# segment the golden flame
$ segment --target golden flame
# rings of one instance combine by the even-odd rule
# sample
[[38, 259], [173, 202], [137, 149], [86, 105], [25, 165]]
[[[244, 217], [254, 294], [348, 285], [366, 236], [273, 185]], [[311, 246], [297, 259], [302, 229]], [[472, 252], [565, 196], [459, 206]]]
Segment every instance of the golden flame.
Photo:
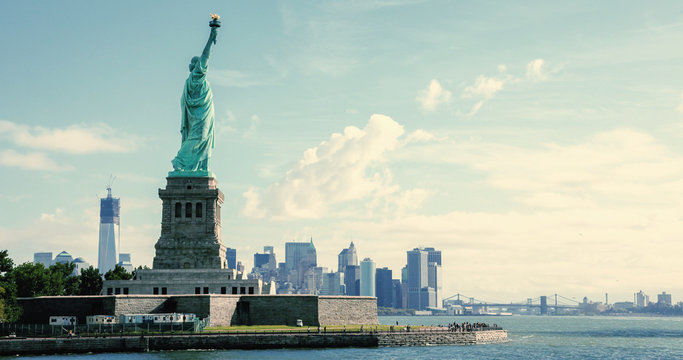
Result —
[[216, 20], [216, 21], [220, 19], [220, 16], [217, 14], [210, 13], [210, 17], [214, 20]]

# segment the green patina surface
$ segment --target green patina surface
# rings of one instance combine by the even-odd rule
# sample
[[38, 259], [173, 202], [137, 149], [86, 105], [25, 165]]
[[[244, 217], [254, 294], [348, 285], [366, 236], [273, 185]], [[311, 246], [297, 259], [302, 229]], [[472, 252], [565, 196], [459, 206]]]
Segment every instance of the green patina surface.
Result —
[[174, 171], [169, 172], [169, 177], [200, 177], [213, 176], [210, 170], [210, 160], [214, 142], [214, 116], [213, 94], [209, 83], [206, 78], [211, 47], [217, 37], [217, 28], [212, 26], [210, 35], [201, 56], [192, 58], [189, 68], [190, 74], [186, 80], [181, 100], [182, 119], [181, 124], [181, 146], [176, 156], [172, 161]]

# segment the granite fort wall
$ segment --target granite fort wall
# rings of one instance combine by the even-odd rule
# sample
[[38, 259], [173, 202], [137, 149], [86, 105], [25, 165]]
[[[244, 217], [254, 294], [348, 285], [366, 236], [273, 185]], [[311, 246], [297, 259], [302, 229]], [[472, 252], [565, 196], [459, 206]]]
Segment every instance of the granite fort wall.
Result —
[[209, 317], [211, 326], [249, 325], [296, 325], [297, 320], [301, 319], [305, 326], [345, 325], [360, 324], [373, 325], [378, 324], [377, 316], [376, 297], [319, 296], [311, 295], [121, 295], [44, 297], [19, 299], [19, 303], [24, 309], [20, 323], [47, 324], [50, 316], [65, 315], [77, 315], [79, 324], [85, 324], [87, 315], [112, 315], [154, 313], [194, 313], [201, 318]]
[[378, 325], [377, 308], [377, 301], [375, 297], [360, 297], [338, 296], [320, 296], [318, 299], [318, 318], [321, 325], [351, 325], [355, 324], [374, 325]]
[[297, 319], [301, 319], [305, 326], [316, 326], [320, 325], [318, 318], [318, 296], [312, 295], [280, 295], [274, 296], [270, 295], [249, 295], [241, 297], [233, 318], [233, 324], [242, 325], [265, 325], [282, 324], [295, 326]]
[[233, 325], [233, 319], [237, 305], [240, 299], [240, 295], [220, 295], [216, 296], [210, 296], [210, 311], [209, 326], [229, 326]]
[[128, 296], [124, 297], [115, 297], [113, 298], [115, 306], [112, 315], [131, 314], [160, 313], [164, 313], [165, 304], [168, 299], [166, 296], [158, 297], [160, 296]]
[[17, 299], [18, 303], [23, 309], [19, 322], [23, 323], [44, 324], [48, 324], [50, 316], [77, 316], [77, 322], [84, 325], [86, 321], [86, 316], [96, 314], [114, 314], [115, 304], [114, 296], [47, 296], [49, 297], [25, 298], [21, 298]]

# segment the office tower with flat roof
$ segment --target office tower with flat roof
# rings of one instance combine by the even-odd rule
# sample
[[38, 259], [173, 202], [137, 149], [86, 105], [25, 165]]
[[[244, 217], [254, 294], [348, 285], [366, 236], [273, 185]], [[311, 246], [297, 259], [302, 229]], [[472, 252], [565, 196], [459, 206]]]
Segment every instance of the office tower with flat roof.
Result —
[[317, 253], [311, 237], [310, 242], [289, 242], [285, 243], [285, 266], [288, 276], [289, 281], [293, 283], [295, 288], [299, 289], [303, 288], [305, 278], [305, 274], [308, 268], [317, 266]]
[[236, 249], [230, 248], [226, 248], [226, 252], [227, 268], [230, 269], [237, 269]]
[[435, 250], [435, 248], [431, 247], [427, 247], [422, 250], [424, 250], [428, 252], [428, 262], [434, 262], [438, 264], [438, 265], [442, 265], [442, 255], [440, 250]]
[[428, 286], [434, 290], [434, 303], [429, 304], [430, 307], [435, 307], [442, 308], [442, 301], [443, 293], [442, 288], [443, 278], [443, 274], [441, 265], [430, 261], [428, 264]]
[[392, 276], [392, 270], [386, 267], [382, 268], [376, 268], [375, 285], [375, 294], [377, 298], [377, 305], [383, 307], [394, 307], [394, 296]]
[[658, 304], [667, 306], [671, 306], [672, 304], [671, 294], [667, 294], [664, 290], [662, 293], [657, 295], [658, 299]]
[[347, 265], [344, 272], [344, 281], [346, 289], [346, 295], [351, 296], [360, 296], [360, 277], [361, 275], [360, 266], [356, 265]]
[[424, 297], [421, 295], [422, 289], [428, 287], [428, 252], [422, 249], [416, 248], [407, 252], [408, 292], [408, 308], [413, 309], [422, 310], [430, 305], [424, 302]]
[[393, 298], [391, 307], [395, 308], [403, 308], [403, 289], [401, 281], [398, 279], [392, 279], [392, 289], [393, 295], [392, 293]]
[[360, 296], [375, 296], [376, 277], [376, 265], [374, 261], [370, 258], [365, 258], [360, 264], [361, 275], [360, 278]]
[[344, 273], [338, 272], [332, 272], [328, 273], [323, 273], [323, 282], [322, 287], [320, 291], [320, 295], [343, 295], [347, 292], [345, 290], [344, 277]]
[[302, 293], [318, 295], [323, 286], [324, 275], [327, 271], [327, 268], [323, 267], [313, 266], [315, 267], [310, 267], [305, 271], [303, 289]]
[[348, 248], [343, 249], [338, 256], [338, 272], [344, 272], [347, 265], [359, 265], [357, 253], [355, 246], [353, 242], [351, 242]]
[[52, 265], [52, 252], [36, 252], [38, 253], [34, 253], [34, 259], [33, 264], [35, 265], [39, 263], [44, 265], [44, 267], [48, 267]]
[[107, 197], [100, 200], [100, 216], [99, 237], [98, 266], [99, 270], [103, 274], [116, 267], [118, 255], [117, 248], [120, 237], [120, 199], [112, 197], [111, 187], [107, 186]]
[[134, 270], [131, 259], [131, 254], [129, 253], [120, 253], [119, 256], [119, 260], [118, 265], [122, 267], [127, 271], [131, 274]]

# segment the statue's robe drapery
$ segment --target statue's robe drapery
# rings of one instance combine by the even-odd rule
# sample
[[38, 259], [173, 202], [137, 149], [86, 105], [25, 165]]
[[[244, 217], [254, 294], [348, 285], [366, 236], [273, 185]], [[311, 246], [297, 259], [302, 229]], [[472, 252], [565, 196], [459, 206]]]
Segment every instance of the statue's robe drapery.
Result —
[[174, 171], [209, 171], [209, 162], [214, 144], [214, 114], [213, 95], [209, 83], [206, 79], [208, 58], [201, 57], [196, 63], [186, 81], [181, 99], [182, 117], [181, 127], [182, 143], [177, 155], [172, 161]]

